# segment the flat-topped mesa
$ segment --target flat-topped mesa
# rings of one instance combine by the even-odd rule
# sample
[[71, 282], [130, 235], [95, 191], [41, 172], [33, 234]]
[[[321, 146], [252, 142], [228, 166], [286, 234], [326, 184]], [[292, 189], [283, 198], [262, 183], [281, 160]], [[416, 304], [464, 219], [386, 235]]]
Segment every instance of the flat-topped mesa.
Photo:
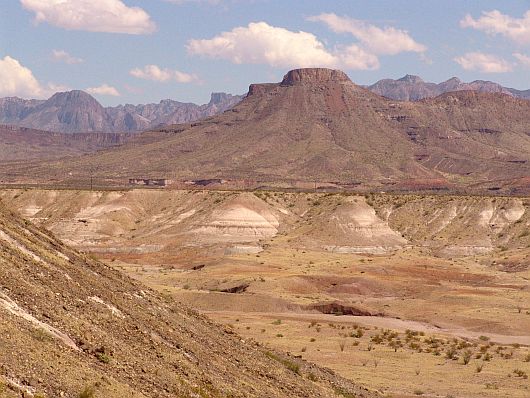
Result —
[[276, 83], [258, 83], [254, 84], [251, 84], [249, 87], [248, 96], [257, 95], [259, 95], [265, 93], [278, 86], [278, 84]]
[[343, 71], [324, 68], [303, 68], [301, 69], [295, 69], [288, 72], [284, 77], [281, 83], [281, 86], [288, 86], [303, 83], [337, 82], [352, 82]]

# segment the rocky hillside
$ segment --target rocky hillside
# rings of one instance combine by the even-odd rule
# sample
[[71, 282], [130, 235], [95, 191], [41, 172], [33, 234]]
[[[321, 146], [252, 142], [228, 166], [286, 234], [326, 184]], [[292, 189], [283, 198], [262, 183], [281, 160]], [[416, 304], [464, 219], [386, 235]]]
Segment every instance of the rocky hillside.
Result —
[[494, 93], [503, 93], [517, 98], [530, 99], [530, 90], [523, 91], [504, 87], [497, 83], [489, 81], [477, 80], [469, 83], [463, 82], [459, 79], [455, 77], [438, 84], [424, 81], [418, 76], [411, 75], [407, 75], [399, 79], [383, 79], [367, 87], [371, 91], [379, 95], [396, 100], [412, 101], [416, 101], [421, 99], [435, 97], [447, 92], [470, 90], [479, 92]]
[[72, 156], [76, 156], [89, 153], [102, 149], [122, 144], [133, 137], [133, 133], [96, 133], [98, 132], [70, 134], [66, 133], [50, 132], [9, 125], [0, 125], [0, 162], [23, 160], [24, 161], [31, 159], [43, 159], [58, 158]]
[[371, 397], [377, 396], [336, 376], [332, 373], [293, 357], [270, 350], [250, 341], [244, 341], [228, 327], [221, 327], [167, 297], [160, 295], [114, 270], [66, 246], [45, 230], [17, 217], [0, 204], [0, 345], [0, 396], [5, 397], [218, 397]]
[[76, 90], [72, 91], [56, 93], [46, 101], [33, 100], [26, 100], [14, 97], [0, 98], [0, 123], [8, 124], [49, 131], [69, 133], [92, 132], [136, 132], [163, 125], [193, 121], [220, 113], [231, 107], [241, 100], [241, 96], [235, 96], [223, 93], [213, 93], [209, 104], [199, 105], [191, 103], [183, 103], [171, 100], [163, 100], [159, 104], [133, 105], [128, 104], [105, 108], [94, 98], [86, 92]]
[[417, 102], [397, 102], [377, 95], [353, 83], [343, 72], [326, 69], [302, 69], [289, 72], [279, 84], [251, 84], [248, 97], [228, 112], [191, 124], [163, 128], [163, 134], [145, 144], [135, 141], [114, 149], [66, 162], [23, 165], [10, 174], [12, 179], [26, 180], [67, 173], [72, 180], [86, 180], [88, 167], [92, 164], [99, 164], [98, 179], [114, 179], [121, 183], [134, 175], [178, 180], [219, 178], [250, 181], [273, 181], [289, 184], [296, 181], [356, 184], [367, 189], [414, 189], [418, 187], [448, 190], [465, 189], [481, 186], [485, 189], [498, 189], [505, 181], [524, 178], [530, 174], [530, 137], [527, 132], [530, 121], [530, 102], [499, 93], [453, 92]]

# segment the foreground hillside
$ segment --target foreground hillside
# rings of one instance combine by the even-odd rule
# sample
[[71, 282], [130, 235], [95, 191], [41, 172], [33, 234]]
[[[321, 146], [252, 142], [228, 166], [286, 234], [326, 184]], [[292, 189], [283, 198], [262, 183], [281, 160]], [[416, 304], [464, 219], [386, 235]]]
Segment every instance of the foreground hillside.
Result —
[[122, 185], [131, 177], [169, 178], [175, 181], [217, 178], [242, 181], [254, 186], [270, 182], [293, 186], [298, 182], [325, 183], [369, 189], [388, 190], [424, 188], [442, 190], [507, 189], [510, 193], [529, 186], [526, 177], [530, 174], [530, 137], [527, 130], [530, 123], [530, 101], [518, 99], [502, 94], [460, 91], [417, 102], [398, 102], [381, 97], [355, 84], [341, 71], [325, 69], [302, 69], [289, 72], [279, 84], [251, 84], [248, 96], [228, 112], [190, 125], [182, 125], [164, 129], [164, 133], [146, 143], [134, 141], [117, 148], [70, 160], [44, 163], [20, 164], [17, 169], [0, 167], [0, 177], [8, 176], [10, 181], [39, 183], [53, 178], [58, 182], [86, 182], [90, 170], [97, 166], [96, 176], [100, 180]]
[[376, 397], [327, 371], [292, 357], [268, 350], [251, 341], [245, 342], [228, 327], [222, 328], [168, 297], [164, 297], [110, 268], [67, 247], [47, 232], [17, 217], [1, 205], [0, 213], [0, 396], [5, 397], [164, 397], [316, 397]]

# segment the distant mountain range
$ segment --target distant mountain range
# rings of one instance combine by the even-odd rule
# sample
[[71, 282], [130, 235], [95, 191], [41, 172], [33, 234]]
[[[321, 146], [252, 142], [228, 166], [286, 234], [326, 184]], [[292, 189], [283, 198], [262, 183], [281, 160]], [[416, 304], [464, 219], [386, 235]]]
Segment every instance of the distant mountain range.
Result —
[[[200, 105], [165, 99], [156, 104], [134, 105], [129, 104], [112, 107], [104, 107], [93, 97], [84, 91], [74, 90], [66, 92], [58, 92], [46, 100], [24, 99], [13, 97], [0, 98], [0, 124], [18, 126], [41, 130], [66, 133], [106, 132], [137, 132], [173, 124], [188, 123], [221, 113], [231, 108], [243, 99], [245, 95], [234, 95], [223, 93], [212, 93], [209, 104]], [[478, 80], [470, 83], [465, 83], [455, 77], [438, 84], [423, 81], [419, 76], [407, 75], [399, 79], [383, 79], [365, 88], [379, 95], [395, 100], [414, 101], [437, 96], [447, 92], [469, 90], [484, 92], [503, 93], [517, 98], [530, 99], [530, 90], [523, 91], [504, 87], [495, 82]]]
[[373, 92], [380, 95], [391, 99], [409, 101], [415, 101], [427, 98], [435, 97], [448, 92], [470, 90], [479, 92], [500, 93], [506, 94], [517, 98], [530, 99], [530, 90], [525, 91], [504, 87], [497, 83], [489, 81], [478, 80], [468, 83], [463, 82], [459, 79], [455, 77], [439, 84], [423, 81], [419, 76], [407, 75], [399, 79], [384, 79], [379, 81], [372, 85], [365, 87]]
[[219, 115], [191, 123], [163, 127], [157, 130], [140, 134], [120, 145], [83, 156], [44, 162], [22, 161], [16, 165], [0, 166], [0, 179], [7, 181], [42, 181], [48, 178], [62, 179], [65, 184], [88, 180], [90, 168], [97, 164], [97, 178], [122, 184], [130, 178], [168, 178], [178, 181], [216, 179], [243, 182], [260, 186], [264, 182], [289, 186], [319, 182], [381, 190], [437, 189], [444, 190], [503, 189], [511, 184], [530, 184], [530, 101], [495, 92], [457, 91], [418, 101], [397, 101], [380, 96], [352, 82], [345, 73], [337, 70], [310, 68], [290, 71], [280, 83], [250, 84], [248, 95], [233, 108]]
[[23, 99], [16, 97], [0, 98], [0, 123], [48, 131], [67, 133], [94, 132], [135, 132], [170, 124], [186, 123], [221, 113], [238, 103], [244, 97], [223, 93], [212, 93], [210, 103], [202, 105], [184, 103], [167, 99], [157, 104], [135, 105], [121, 105], [114, 107], [104, 107], [93, 97], [88, 93], [78, 90], [56, 93], [47, 100]]

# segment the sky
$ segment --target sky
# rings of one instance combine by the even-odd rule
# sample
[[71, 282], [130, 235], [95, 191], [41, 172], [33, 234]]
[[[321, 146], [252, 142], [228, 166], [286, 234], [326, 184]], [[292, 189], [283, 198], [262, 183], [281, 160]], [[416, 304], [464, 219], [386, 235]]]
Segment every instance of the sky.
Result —
[[324, 0], [1, 0], [0, 5], [0, 97], [47, 98], [55, 92], [79, 89], [92, 93], [103, 105], [151, 103], [168, 98], [184, 102], [207, 103], [211, 92], [245, 93], [250, 83], [279, 82], [288, 70], [300, 67], [325, 67], [344, 70], [356, 84], [371, 84], [382, 78], [398, 78], [408, 74], [418, 75], [427, 81], [440, 82], [456, 76], [465, 81], [481, 79], [495, 81], [505, 86], [523, 89], [530, 89], [530, 0], [387, 0], [344, 1]]

